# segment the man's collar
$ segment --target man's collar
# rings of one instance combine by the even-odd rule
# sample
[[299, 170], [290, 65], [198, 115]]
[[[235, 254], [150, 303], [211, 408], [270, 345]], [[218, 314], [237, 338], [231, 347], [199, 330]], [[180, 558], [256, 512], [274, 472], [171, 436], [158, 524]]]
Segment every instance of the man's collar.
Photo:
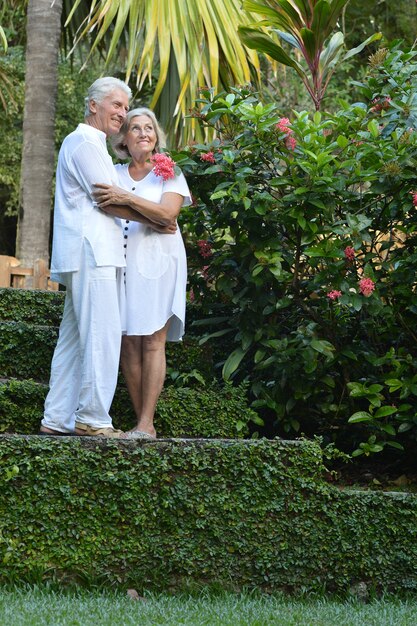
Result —
[[98, 129], [97, 128], [85, 123], [80, 123], [78, 127], [85, 133], [89, 133], [93, 136], [99, 136], [105, 143], [106, 139], [106, 134], [102, 131]]

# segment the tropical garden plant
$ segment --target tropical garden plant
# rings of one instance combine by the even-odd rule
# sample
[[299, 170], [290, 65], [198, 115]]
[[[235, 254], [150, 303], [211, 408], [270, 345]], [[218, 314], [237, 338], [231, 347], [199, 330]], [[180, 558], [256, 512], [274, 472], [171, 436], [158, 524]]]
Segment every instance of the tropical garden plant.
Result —
[[415, 444], [417, 420], [416, 338], [415, 249], [416, 168], [417, 64], [414, 51], [403, 51], [396, 45], [371, 55], [366, 80], [356, 87], [363, 92], [362, 101], [350, 104], [342, 100], [337, 114], [280, 111], [275, 103], [264, 105], [254, 91], [244, 88], [218, 94], [204, 89], [194, 115], [202, 124], [217, 128], [218, 138], [209, 144], [197, 144], [174, 156], [188, 176], [194, 195], [194, 206], [182, 218], [193, 268], [190, 274], [190, 296], [207, 314], [207, 337], [231, 347], [223, 365], [224, 379], [250, 380], [253, 402], [274, 432], [322, 434], [358, 454], [376, 452], [388, 445], [398, 447]]
[[[295, 70], [313, 101], [315, 108], [319, 110], [329, 82], [339, 62], [345, 61], [363, 50], [366, 45], [382, 36], [378, 33], [374, 33], [358, 46], [346, 52], [344, 48], [345, 39], [342, 31], [333, 32], [343, 11], [349, 0], [245, 0], [243, 6], [248, 12], [261, 14], [263, 18], [256, 27], [240, 26], [239, 33], [242, 40], [248, 47], [264, 53], [276, 61]], [[276, 36], [297, 53], [290, 55], [276, 40]], [[264, 31], [269, 27], [269, 33]]]

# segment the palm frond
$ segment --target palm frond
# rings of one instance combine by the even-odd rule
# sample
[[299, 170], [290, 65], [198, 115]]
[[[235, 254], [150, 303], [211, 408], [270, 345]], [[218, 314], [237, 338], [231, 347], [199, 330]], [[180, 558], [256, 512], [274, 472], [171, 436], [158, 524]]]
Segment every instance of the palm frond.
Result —
[[[107, 38], [106, 67], [111, 63], [123, 42], [127, 47], [125, 74], [127, 81], [135, 71], [138, 88], [142, 87], [145, 81], [151, 81], [158, 68], [158, 75], [150, 106], [155, 108], [163, 98], [167, 119], [161, 121], [171, 123], [174, 115], [173, 128], [178, 129], [197, 97], [199, 87], [206, 85], [220, 90], [230, 84], [244, 84], [252, 79], [259, 80], [260, 70], [257, 52], [246, 47], [238, 36], [238, 27], [255, 22], [254, 16], [242, 9], [241, 0], [152, 0], [91, 0], [89, 13], [79, 24], [74, 46], [93, 37], [90, 54]], [[65, 25], [70, 25], [81, 5], [87, 5], [83, 0], [74, 0]], [[166, 92], [169, 85], [171, 105], [168, 114]]]

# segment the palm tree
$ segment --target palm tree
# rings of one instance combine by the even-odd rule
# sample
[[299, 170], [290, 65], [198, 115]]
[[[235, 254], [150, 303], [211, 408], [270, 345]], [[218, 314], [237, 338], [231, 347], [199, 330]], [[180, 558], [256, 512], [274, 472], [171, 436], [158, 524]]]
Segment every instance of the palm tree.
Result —
[[[91, 31], [96, 33], [92, 46], [92, 51], [108, 38], [107, 67], [124, 42], [126, 53], [126, 81], [136, 70], [138, 89], [148, 80], [152, 82], [154, 72], [159, 71], [151, 106], [159, 105], [159, 112], [165, 122], [173, 121], [172, 130], [177, 130], [177, 136], [184, 133], [182, 122], [197, 97], [199, 86], [208, 85], [217, 89], [231, 83], [246, 83], [254, 73], [259, 75], [258, 54], [244, 47], [237, 34], [238, 25], [248, 24], [252, 18], [241, 8], [240, 0], [112, 0], [77, 0], [72, 3], [64, 0], [64, 12], [71, 6], [66, 25], [81, 23], [75, 45], [82, 41], [91, 41]], [[39, 258], [49, 259], [49, 233], [54, 150], [53, 145], [53, 127], [55, 110], [57, 61], [61, 29], [60, 22], [63, 0], [37, 0], [29, 0], [27, 33], [28, 39], [26, 78], [26, 97], [24, 121], [24, 145], [22, 161], [22, 200], [17, 239], [17, 255], [27, 265]], [[190, 121], [187, 132], [191, 133], [193, 129]]]
[[23, 147], [21, 171], [21, 203], [16, 244], [16, 253], [23, 265], [32, 265], [37, 258], [49, 259], [49, 240], [51, 205], [51, 191], [54, 166], [54, 137], [58, 57], [61, 29], [62, 0], [29, 0], [27, 15], [27, 34], [24, 119], [23, 124]]

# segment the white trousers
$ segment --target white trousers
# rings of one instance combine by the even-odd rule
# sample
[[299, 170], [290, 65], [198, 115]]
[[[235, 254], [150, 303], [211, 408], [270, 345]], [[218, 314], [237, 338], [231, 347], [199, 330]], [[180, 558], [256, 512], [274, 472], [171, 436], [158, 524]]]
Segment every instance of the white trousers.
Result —
[[112, 422], [109, 411], [117, 383], [121, 341], [121, 322], [119, 296], [116, 276], [117, 268], [112, 266], [96, 267], [89, 243], [85, 241], [82, 264], [79, 271], [62, 274], [59, 281], [66, 285], [66, 296], [63, 317], [60, 327], [58, 340], [51, 365], [50, 389], [45, 402], [45, 410], [42, 425], [61, 432], [73, 432], [75, 422], [87, 424], [95, 428], [112, 427]]

